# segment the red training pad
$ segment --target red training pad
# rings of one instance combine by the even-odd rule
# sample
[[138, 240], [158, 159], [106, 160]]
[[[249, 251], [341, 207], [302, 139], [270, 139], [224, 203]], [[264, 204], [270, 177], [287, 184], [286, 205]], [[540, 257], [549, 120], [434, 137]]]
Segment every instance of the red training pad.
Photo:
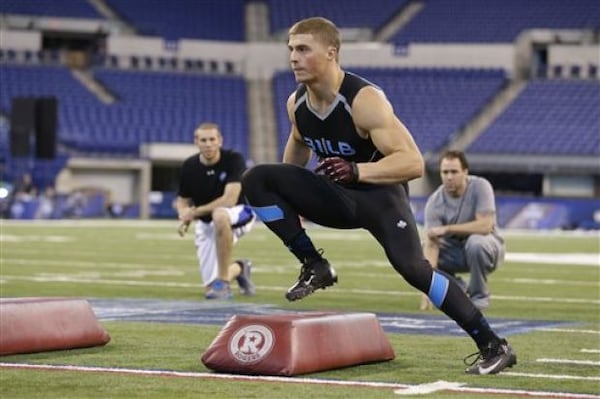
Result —
[[86, 300], [74, 298], [59, 298], [30, 297], [26, 298], [0, 298], [0, 355], [39, 352], [51, 350], [66, 349], [104, 345], [110, 341], [110, 336], [98, 322], [92, 308]]
[[373, 362], [392, 360], [396, 356], [375, 315], [370, 313], [337, 314], [333, 313], [304, 313], [300, 314], [256, 315], [237, 315], [232, 317], [201, 357], [203, 364], [214, 371], [243, 374], [291, 376]]

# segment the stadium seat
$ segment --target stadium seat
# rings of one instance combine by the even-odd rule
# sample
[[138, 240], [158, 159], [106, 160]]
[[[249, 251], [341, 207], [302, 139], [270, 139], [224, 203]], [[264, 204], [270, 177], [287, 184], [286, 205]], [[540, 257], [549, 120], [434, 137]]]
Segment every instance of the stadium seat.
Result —
[[268, 0], [271, 33], [276, 33], [290, 28], [292, 24], [301, 19], [314, 16], [322, 16], [335, 22], [339, 28], [367, 28], [375, 31], [391, 20], [409, 1], [405, 0], [373, 0], [369, 1], [359, 0], [330, 0], [326, 1], [316, 0], [305, 0], [301, 2], [292, 2], [285, 0]]
[[20, 0], [3, 0], [0, 4], [0, 14], [10, 14], [36, 16], [54, 16], [74, 18], [82, 18], [99, 19], [103, 18], [89, 2], [78, 0], [30, 0], [26, 1]]
[[144, 36], [155, 36], [162, 37], [168, 40], [193, 39], [239, 41], [244, 41], [244, 0], [211, 1], [181, 0], [165, 3], [160, 8], [155, 1], [151, 7], [147, 0], [106, 0], [107, 4], [132, 25], [137, 29], [137, 33]]
[[600, 8], [595, 0], [545, 0], [543, 6], [538, 6], [519, 0], [457, 0], [453, 1], [429, 0], [424, 2], [424, 7], [408, 24], [391, 37], [390, 41], [398, 45], [404, 45], [408, 43], [454, 43], [458, 42], [497, 43], [512, 43], [523, 30], [530, 29], [597, 29], [600, 25]]
[[575, 81], [569, 80], [540, 80], [531, 82], [515, 101], [471, 144], [467, 151], [474, 153], [507, 154], [545, 154], [568, 155], [600, 155], [600, 139], [597, 133], [600, 129], [600, 115], [597, 111], [600, 107], [600, 82], [584, 80]]

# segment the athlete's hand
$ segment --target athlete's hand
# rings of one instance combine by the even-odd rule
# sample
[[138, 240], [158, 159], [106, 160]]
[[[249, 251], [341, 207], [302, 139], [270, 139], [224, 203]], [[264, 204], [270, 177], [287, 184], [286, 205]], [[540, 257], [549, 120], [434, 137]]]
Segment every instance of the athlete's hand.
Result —
[[347, 161], [339, 157], [329, 157], [321, 160], [315, 170], [316, 173], [322, 173], [329, 177], [331, 180], [345, 184], [352, 184], [358, 182], [359, 176], [359, 172], [355, 162]]
[[184, 237], [188, 230], [191, 223], [192, 222], [183, 222], [179, 224], [177, 231], [180, 237]]

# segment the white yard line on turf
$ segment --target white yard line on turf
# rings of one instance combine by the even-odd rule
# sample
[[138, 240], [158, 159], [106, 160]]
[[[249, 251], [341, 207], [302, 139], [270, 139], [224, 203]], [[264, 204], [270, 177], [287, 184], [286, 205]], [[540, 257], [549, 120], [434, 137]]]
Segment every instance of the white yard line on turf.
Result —
[[[44, 273], [43, 275], [27, 276], [8, 275], [4, 274], [0, 283], [5, 284], [15, 281], [27, 281], [43, 283], [52, 282], [87, 284], [98, 284], [119, 286], [171, 287], [192, 288], [201, 288], [203, 285], [196, 283], [186, 283], [162, 281], [153, 281], [131, 280], [83, 277], [79, 275], [52, 273]], [[548, 303], [560, 303], [583, 304], [596, 305], [600, 304], [600, 299], [566, 298], [545, 297], [515, 296], [493, 295], [494, 300], [541, 302]], [[408, 297], [418, 295], [416, 291], [395, 291], [352, 289], [346, 289], [336, 288], [337, 292], [365, 295], [370, 295], [395, 296]], [[276, 291], [287, 290], [287, 287], [265, 286], [259, 286], [260, 289], [266, 291]]]
[[536, 362], [544, 363], [563, 364], [585, 365], [594, 366], [600, 366], [600, 361], [585, 360], [563, 359], [541, 358], [540, 359], [536, 359]]
[[555, 264], [563, 264], [583, 266], [591, 266], [600, 267], [600, 255], [592, 253], [535, 253], [513, 252], [508, 252], [505, 257], [505, 261], [509, 262], [524, 263]]
[[[172, 219], [151, 219], [147, 220], [127, 219], [81, 219], [75, 220], [71, 219], [53, 220], [28, 220], [6, 219], [1, 221], [4, 227], [16, 226], [23, 227], [72, 227], [76, 228], [85, 227], [109, 227], [130, 228], [134, 227], [155, 228], [175, 228], [177, 221], [175, 217]], [[520, 229], [501, 229], [501, 234], [506, 236], [521, 237], [526, 237], [537, 236], [565, 238], [594, 237], [600, 236], [599, 230], [542, 230]], [[306, 227], [312, 231], [316, 232], [323, 231], [335, 231], [337, 230], [324, 227], [307, 222]], [[256, 230], [267, 230], [266, 225], [258, 220], [254, 228]], [[423, 226], [417, 226], [421, 229]]]
[[[201, 288], [202, 284], [192, 283], [186, 283], [162, 281], [149, 281], [135, 280], [88, 278], [77, 275], [44, 273], [43, 275], [30, 276], [2, 275], [2, 279], [1, 283], [5, 284], [14, 281], [27, 281], [43, 283], [50, 282], [72, 283], [83, 284], [98, 284], [120, 286], [170, 287], [193, 288]], [[600, 299], [564, 298], [545, 297], [513, 296], [493, 295], [494, 300], [541, 302], [548, 303], [562, 303], [600, 305]], [[395, 291], [352, 289], [346, 289], [336, 288], [337, 292], [365, 295], [370, 295], [395, 296], [408, 297], [418, 295], [415, 291]], [[265, 286], [259, 286], [260, 289], [266, 291], [276, 291], [287, 290], [287, 287]]]
[[538, 331], [552, 332], [569, 333], [574, 333], [593, 334], [600, 334], [600, 331], [596, 330], [573, 329], [553, 328], [545, 328], [543, 327], [538, 329]]
[[537, 378], [543, 379], [566, 380], [570, 380], [593, 381], [600, 381], [600, 377], [590, 376], [566, 375], [543, 374], [535, 373], [530, 373], [514, 372], [511, 371], [507, 372], [503, 372], [497, 375], [518, 377]]
[[37, 370], [52, 370], [86, 372], [99, 372], [125, 374], [153, 376], [162, 376], [196, 378], [256, 381], [287, 383], [295, 383], [321, 385], [330, 385], [353, 387], [388, 388], [395, 389], [395, 392], [418, 387], [428, 387], [437, 386], [448, 392], [457, 392], [477, 394], [498, 394], [535, 397], [552, 398], [595, 399], [600, 399], [598, 395], [556, 392], [487, 388], [477, 388], [461, 387], [462, 383], [446, 382], [442, 381], [427, 384], [413, 385], [393, 383], [358, 381], [349, 381], [294, 377], [256, 376], [237, 375], [216, 373], [182, 372], [166, 370], [152, 370], [121, 368], [81, 366], [37, 364], [0, 363], [0, 368], [28, 369]]

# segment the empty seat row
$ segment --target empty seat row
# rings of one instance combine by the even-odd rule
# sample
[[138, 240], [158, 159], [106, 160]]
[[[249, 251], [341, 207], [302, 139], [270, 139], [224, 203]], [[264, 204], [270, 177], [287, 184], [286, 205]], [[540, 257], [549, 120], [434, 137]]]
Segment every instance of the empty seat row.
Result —
[[[242, 77], [201, 75], [164, 72], [143, 72], [100, 69], [93, 73], [118, 99], [110, 106], [101, 102], [76, 81], [66, 68], [43, 66], [18, 66], [0, 65], [0, 110], [6, 115], [10, 115], [11, 99], [17, 96], [56, 96], [59, 103], [59, 143], [68, 149], [105, 153], [116, 152], [136, 155], [140, 144], [148, 142], [191, 142], [194, 128], [203, 121], [213, 121], [222, 126], [226, 147], [234, 148], [248, 155], [249, 129], [245, 82]], [[567, 154], [600, 155], [600, 141], [597, 134], [600, 129], [600, 81], [553, 81], [537, 80], [530, 83], [516, 100], [473, 142], [467, 151], [476, 153], [527, 154]], [[507, 77], [499, 70], [467, 70], [364, 68], [352, 70], [383, 87], [399, 118], [407, 125], [423, 152], [440, 150], [505, 86]], [[289, 123], [284, 104], [296, 85], [290, 72], [284, 72], [273, 77], [273, 85], [279, 152], [283, 150], [289, 131]], [[5, 149], [9, 140], [0, 138], [0, 143]]]
[[366, 28], [375, 31], [391, 20], [410, 1], [406, 0], [330, 0], [326, 1], [318, 0], [291, 1], [283, 0], [266, 0], [269, 7], [269, 13], [271, 32], [275, 33], [288, 30], [297, 20], [315, 16], [321, 16], [332, 20], [339, 28]]
[[600, 155], [600, 112], [600, 81], [553, 81], [537, 80], [530, 82], [520, 95], [469, 147], [469, 152], [480, 153], [509, 154], [545, 154], [568, 155]]
[[[526, 29], [586, 29], [597, 30], [600, 26], [600, 8], [595, 0], [546, 0], [542, 2], [526, 2], [519, 0], [422, 0], [423, 7], [408, 24], [400, 29], [390, 38], [391, 42], [400, 45], [413, 42], [484, 42], [503, 43], [512, 42]], [[209, 1], [203, 0], [180, 0], [168, 2], [161, 0], [105, 0], [106, 4], [141, 35], [162, 37], [168, 40], [191, 39], [245, 41], [245, 27], [246, 0]], [[275, 0], [264, 0], [267, 6], [271, 33], [285, 31], [294, 23], [303, 18], [319, 15], [333, 20], [340, 28], [365, 29], [376, 32], [398, 15], [412, 2], [408, 0], [307, 0], [301, 1]], [[35, 16], [52, 16], [100, 19], [105, 18], [86, 0], [3, 0], [0, 4], [0, 13]]]
[[144, 72], [109, 70], [95, 70], [95, 77], [116, 96], [117, 101], [109, 105], [103, 103], [85, 88], [63, 67], [0, 65], [0, 85], [2, 89], [0, 97], [0, 109], [8, 115], [10, 111], [12, 98], [20, 96], [55, 96], [58, 100], [58, 142], [70, 148], [81, 151], [130, 153], [135, 156], [141, 143], [161, 141], [191, 143], [194, 129], [200, 122], [211, 121], [218, 123], [224, 131], [225, 146], [236, 148], [243, 153], [248, 154], [248, 120], [246, 102], [246, 89], [244, 79], [237, 76], [214, 76], [165, 72]]
[[600, 9], [596, 0], [552, 0], [525, 2], [518, 0], [456, 0], [452, 1], [440, 0], [424, 0], [424, 8], [408, 24], [393, 35], [391, 42], [401, 45], [409, 43], [447, 43], [458, 42], [501, 43], [512, 43], [522, 31], [529, 29], [588, 29], [597, 30], [600, 26]]

